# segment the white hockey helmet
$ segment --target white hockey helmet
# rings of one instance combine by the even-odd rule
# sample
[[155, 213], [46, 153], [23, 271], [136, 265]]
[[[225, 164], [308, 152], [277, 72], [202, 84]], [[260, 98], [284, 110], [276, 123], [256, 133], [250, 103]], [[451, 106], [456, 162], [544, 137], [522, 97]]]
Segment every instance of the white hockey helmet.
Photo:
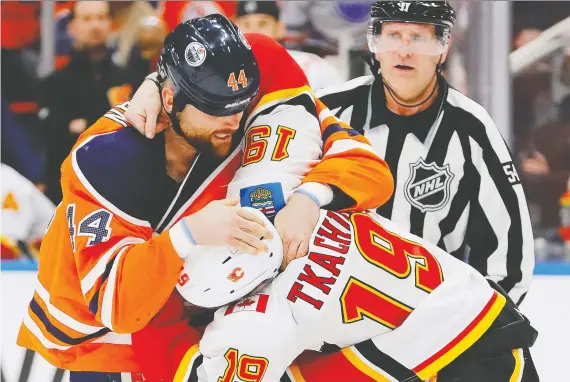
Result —
[[261, 212], [255, 209], [246, 207], [262, 217], [267, 228], [272, 232], [273, 238], [262, 240], [268, 247], [268, 251], [256, 255], [252, 255], [225, 247], [210, 247], [202, 246], [198, 253], [186, 259], [177, 288], [178, 291], [186, 301], [194, 305], [207, 308], [214, 308], [226, 305], [247, 295], [265, 281], [276, 276], [283, 259], [283, 249], [281, 239], [275, 228]]

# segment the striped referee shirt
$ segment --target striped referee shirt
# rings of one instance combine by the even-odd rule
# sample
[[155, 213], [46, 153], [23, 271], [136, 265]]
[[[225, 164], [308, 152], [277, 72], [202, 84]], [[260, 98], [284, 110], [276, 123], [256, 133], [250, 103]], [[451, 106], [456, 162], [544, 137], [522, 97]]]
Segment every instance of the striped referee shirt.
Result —
[[381, 77], [366, 76], [320, 90], [316, 93], [335, 115], [366, 136], [376, 151], [388, 164], [395, 179], [395, 190], [391, 199], [377, 210], [378, 213], [468, 263], [490, 279], [499, 283], [517, 304], [522, 301], [530, 284], [534, 263], [534, 244], [529, 214], [522, 186], [508, 149], [493, 121], [483, 107], [448, 85], [443, 77], [439, 77], [440, 89], [438, 98], [431, 107], [415, 115], [409, 116], [396, 115], [387, 108]]

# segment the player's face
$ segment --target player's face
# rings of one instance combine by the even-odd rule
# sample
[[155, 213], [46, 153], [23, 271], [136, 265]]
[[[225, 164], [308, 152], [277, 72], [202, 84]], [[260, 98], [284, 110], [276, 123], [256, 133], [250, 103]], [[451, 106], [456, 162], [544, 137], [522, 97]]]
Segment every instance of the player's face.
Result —
[[379, 62], [383, 78], [403, 101], [413, 102], [422, 97], [426, 91], [431, 91], [438, 62], [443, 62], [447, 53], [431, 54], [418, 53], [423, 51], [428, 52], [436, 39], [434, 25], [407, 23], [397, 23], [387, 22], [382, 25], [381, 38], [388, 43], [384, 45], [389, 48], [375, 54]]
[[186, 105], [183, 111], [178, 113], [181, 129], [188, 142], [199, 151], [219, 157], [224, 157], [229, 155], [231, 147], [233, 135], [237, 132], [243, 112], [229, 116], [222, 117], [218, 117], [207, 114], [190, 105]]
[[236, 19], [237, 26], [241, 29], [243, 33], [258, 33], [263, 34], [270, 37], [274, 39], [278, 39], [280, 32], [280, 25], [278, 20], [273, 17], [269, 15], [263, 14], [250, 14], [248, 15], [241, 16]]

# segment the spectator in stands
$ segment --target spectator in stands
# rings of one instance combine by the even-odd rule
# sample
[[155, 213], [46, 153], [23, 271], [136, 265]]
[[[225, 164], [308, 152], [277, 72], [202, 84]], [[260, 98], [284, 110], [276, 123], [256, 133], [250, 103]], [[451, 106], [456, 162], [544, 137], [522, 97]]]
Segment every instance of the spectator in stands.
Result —
[[339, 55], [343, 59], [348, 59], [348, 79], [352, 79], [366, 74], [368, 69], [362, 58], [363, 53], [369, 54], [366, 44], [366, 35], [372, 0], [350, 1], [306, 1], [281, 1], [281, 19], [286, 26], [286, 33], [283, 43], [287, 48], [314, 53], [322, 57], [330, 55]]
[[526, 29], [544, 30], [563, 20], [570, 15], [570, 2], [566, 1], [512, 1], [512, 36], [518, 35], [521, 30]]
[[542, 31], [536, 28], [524, 28], [515, 35], [513, 43], [515, 50], [523, 46], [539, 37]]
[[160, 1], [159, 12], [166, 24], [169, 32], [173, 30], [178, 24], [187, 20], [197, 17], [202, 17], [211, 14], [219, 13], [224, 15], [233, 20], [238, 1], [212, 1], [200, 0], [198, 1]]
[[[552, 69], [547, 61], [542, 61], [530, 66], [513, 80], [513, 117], [514, 135], [516, 139], [515, 146], [515, 151], [523, 150], [530, 138], [532, 127], [543, 125], [545, 120], [550, 119], [552, 110], [551, 105], [559, 100], [552, 100], [553, 91], [552, 86]], [[541, 32], [561, 21], [570, 15], [570, 1], [515, 1], [512, 4], [512, 23], [513, 48], [516, 49], [539, 36]]]
[[127, 84], [125, 72], [114, 64], [111, 58], [111, 53], [106, 44], [111, 30], [111, 21], [109, 15], [109, 3], [104, 1], [78, 1], [72, 9], [72, 16], [68, 26], [69, 33], [73, 39], [74, 45], [69, 63], [67, 66], [48, 77], [42, 87], [40, 103], [41, 108], [39, 114], [46, 139], [47, 158], [47, 194], [56, 204], [61, 198], [59, 182], [61, 164], [80, 134], [112, 106], [129, 99], [132, 86]]
[[134, 47], [137, 43], [140, 23], [145, 17], [155, 16], [156, 10], [146, 1], [110, 1], [110, 11], [112, 30], [109, 41], [111, 46], [115, 49], [113, 56], [113, 62], [122, 67], [131, 69], [128, 65], [130, 57]]
[[570, 95], [559, 105], [560, 113], [560, 121], [542, 126], [533, 130], [529, 137], [527, 154], [521, 161], [522, 176], [525, 182], [529, 200], [540, 207], [540, 226], [546, 228], [552, 228], [560, 226], [559, 215], [559, 198], [566, 190], [567, 183], [570, 176], [570, 112]]
[[0, 5], [1, 27], [1, 90], [3, 101], [6, 101], [13, 117], [18, 121], [19, 125], [32, 140], [37, 141], [37, 114], [38, 110], [37, 97], [37, 90], [39, 83], [39, 79], [37, 75], [37, 70], [39, 59], [39, 40], [40, 26], [39, 19], [41, 8], [41, 2], [12, 1], [8, 2], [2, 1]]
[[136, 44], [131, 52], [129, 62], [127, 66], [129, 74], [131, 78], [130, 82], [136, 87], [140, 86], [145, 77], [150, 73], [156, 71], [156, 66], [163, 46], [163, 42], [167, 33], [167, 27], [163, 20], [156, 16], [149, 16], [141, 19], [140, 18], [136, 38]]
[[[275, 1], [247, 1], [238, 3], [235, 21], [236, 23], [244, 33], [261, 33], [279, 41], [283, 36], [285, 28], [280, 21], [280, 9]], [[314, 54], [300, 51], [289, 50], [290, 54], [304, 71], [309, 81], [311, 86], [314, 90], [337, 84], [343, 82], [342, 78], [332, 65], [325, 60]]]
[[[540, 61], [535, 63], [527, 68], [513, 79], [513, 127], [515, 140], [514, 145], [516, 153], [528, 150], [528, 144], [533, 127], [539, 125], [539, 120], [548, 114], [548, 109], [552, 102], [551, 98], [552, 92], [552, 74], [550, 66], [546, 61]], [[512, 44], [513, 49], [516, 50], [540, 36], [542, 31], [533, 27], [521, 28], [513, 37]]]

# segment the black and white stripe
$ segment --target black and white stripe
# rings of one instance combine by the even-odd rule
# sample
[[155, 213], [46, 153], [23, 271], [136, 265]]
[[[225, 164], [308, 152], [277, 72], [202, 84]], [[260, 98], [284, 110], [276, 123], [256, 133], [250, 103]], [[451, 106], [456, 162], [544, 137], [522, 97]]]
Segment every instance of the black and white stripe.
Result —
[[524, 193], [507, 147], [494, 123], [483, 107], [451, 87], [441, 77], [438, 100], [426, 111], [411, 117], [394, 116], [387, 108], [381, 77], [364, 76], [342, 84], [320, 90], [316, 94], [334, 114], [367, 137], [378, 154], [386, 160], [395, 178], [395, 192], [391, 199], [376, 211], [409, 231], [437, 245], [458, 258], [464, 259], [467, 246], [470, 250], [467, 261], [480, 272], [501, 285], [518, 304], [522, 301], [529, 285], [534, 265], [533, 237]]

